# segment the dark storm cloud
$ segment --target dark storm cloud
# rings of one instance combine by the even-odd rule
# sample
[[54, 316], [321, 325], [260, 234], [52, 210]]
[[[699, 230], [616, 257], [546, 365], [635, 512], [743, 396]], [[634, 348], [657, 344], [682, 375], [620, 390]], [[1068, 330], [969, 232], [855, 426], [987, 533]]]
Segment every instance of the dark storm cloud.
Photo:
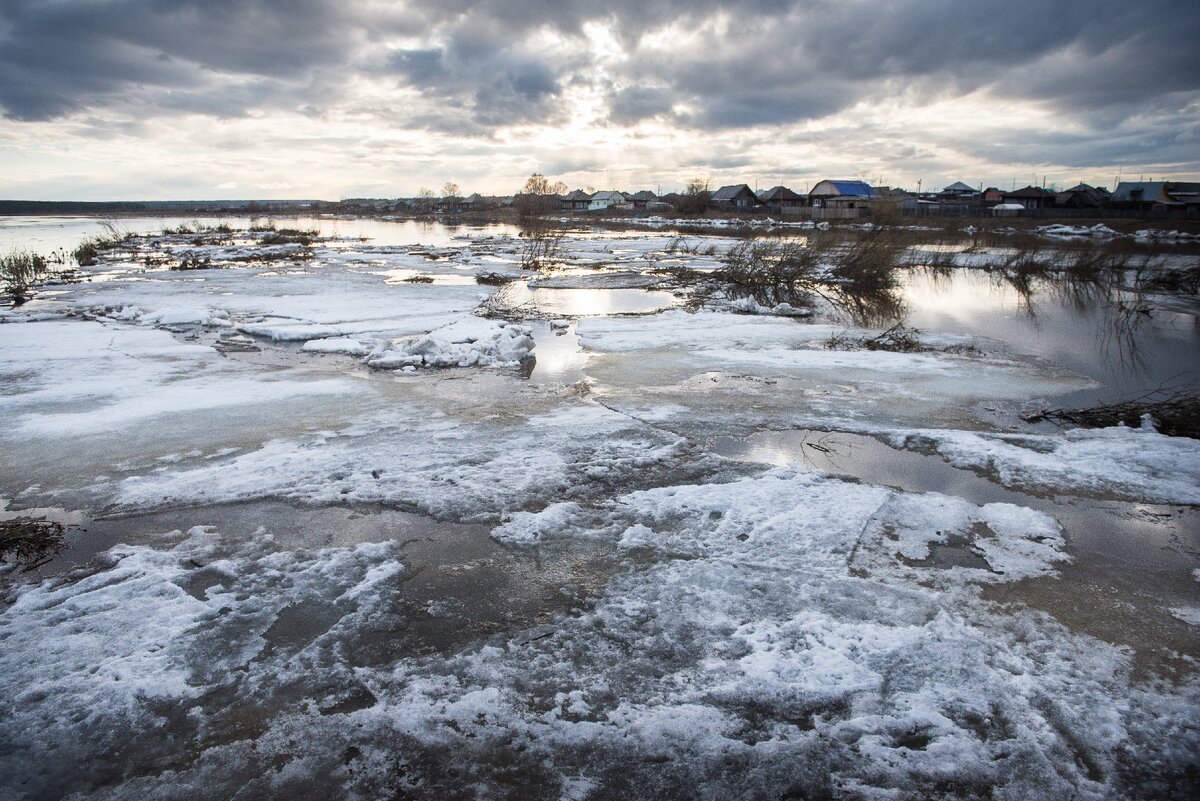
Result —
[[560, 92], [559, 77], [561, 73], [542, 61], [519, 52], [510, 52], [505, 44], [479, 37], [469, 39], [464, 37], [445, 48], [396, 51], [391, 55], [390, 66], [404, 83], [419, 89], [435, 106], [442, 106], [444, 112], [458, 109], [461, 113], [447, 113], [434, 117], [426, 115], [423, 120], [437, 119], [436, 129], [460, 131], [473, 125], [500, 126], [516, 122], [546, 120], [558, 110], [554, 100]]
[[[644, 47], [637, 50], [636, 64], [647, 65], [655, 86], [669, 85], [675, 97], [698, 109], [693, 121], [704, 126], [723, 127], [814, 119], [848, 107], [861, 100], [902, 90], [933, 98], [988, 87], [1013, 97], [1053, 101], [1073, 110], [1099, 110], [1200, 88], [1200, 50], [1190, 43], [1200, 38], [1200, 12], [1183, 3], [1034, 2], [964, 3], [945, 0], [884, 3], [797, 3], [773, 17], [738, 14], [717, 31], [700, 37], [692, 46], [663, 53]], [[625, 93], [637, 91], [637, 76]]]
[[[692, 127], [730, 128], [817, 120], [863, 101], [903, 91], [919, 99], [950, 96], [985, 88], [1006, 96], [1041, 100], [1108, 125], [1147, 110], [1165, 113], [1200, 92], [1200, 4], [1165, 0], [1094, 0], [970, 2], [955, 0], [750, 0], [734, 3], [715, 0], [413, 0], [403, 4], [326, 0], [0, 0], [0, 106], [10, 119], [45, 120], [88, 109], [131, 108], [147, 116], [186, 110], [217, 116], [239, 115], [251, 108], [307, 108], [309, 114], [338, 99], [341, 86], [356, 76], [386, 79], [419, 92], [429, 107], [411, 110], [414, 122], [449, 131], [478, 131], [519, 122], [552, 122], [561, 119], [563, 90], [606, 70], [611, 122], [625, 126], [654, 116]], [[584, 36], [589, 21], [610, 25], [628, 58], [594, 61]], [[540, 35], [549, 30], [567, 38], [565, 48], [547, 48]], [[647, 37], [672, 24], [678, 36]]]
[[[324, 0], [92, 0], [4, 0], [0, 6], [0, 103], [9, 117], [27, 120], [49, 119], [78, 109], [101, 107], [135, 98], [153, 98], [156, 92], [204, 93], [220, 86], [222, 76], [283, 82], [308, 78], [317, 69], [344, 64], [359, 35], [359, 19]], [[234, 97], [220, 110], [214, 98], [199, 104], [220, 113], [241, 113], [247, 97]]]

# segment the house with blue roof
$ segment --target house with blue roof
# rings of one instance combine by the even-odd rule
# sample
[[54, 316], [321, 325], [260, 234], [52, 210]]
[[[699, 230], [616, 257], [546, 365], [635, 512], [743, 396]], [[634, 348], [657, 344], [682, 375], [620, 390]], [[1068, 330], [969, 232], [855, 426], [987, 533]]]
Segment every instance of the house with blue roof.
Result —
[[878, 196], [876, 190], [865, 182], [857, 180], [822, 180], [810, 190], [809, 195], [810, 204], [816, 207], [827, 207], [834, 206], [850, 208], [876, 200]]

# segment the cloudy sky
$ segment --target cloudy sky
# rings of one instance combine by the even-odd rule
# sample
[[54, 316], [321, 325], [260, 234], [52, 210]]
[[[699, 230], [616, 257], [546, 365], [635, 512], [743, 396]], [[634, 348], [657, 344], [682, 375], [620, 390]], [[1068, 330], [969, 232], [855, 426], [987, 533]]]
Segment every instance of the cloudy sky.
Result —
[[1115, 176], [1200, 180], [1200, 4], [1194, 0], [978, 0], [395, 0], [0, 0], [0, 197], [33, 199], [316, 198], [404, 196], [454, 180], [467, 192], [510, 193], [534, 170], [579, 187], [674, 190], [693, 177], [804, 189], [823, 177], [859, 178], [905, 188], [939, 187], [956, 180], [997, 185], [1088, 182], [1111, 186]]

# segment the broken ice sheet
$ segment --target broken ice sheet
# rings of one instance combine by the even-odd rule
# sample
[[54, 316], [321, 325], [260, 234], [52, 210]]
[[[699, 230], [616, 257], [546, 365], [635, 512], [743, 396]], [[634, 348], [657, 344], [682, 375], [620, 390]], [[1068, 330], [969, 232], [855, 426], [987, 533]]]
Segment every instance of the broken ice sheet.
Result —
[[461, 421], [414, 400], [394, 399], [387, 408], [373, 410], [340, 430], [305, 437], [273, 440], [252, 451], [213, 464], [127, 478], [116, 488], [115, 505], [123, 511], [152, 509], [163, 503], [211, 504], [278, 496], [312, 503], [382, 503], [450, 520], [491, 521], [507, 511], [539, 507], [561, 498], [592, 498], [626, 485], [652, 485], [686, 476], [714, 475], [727, 466], [717, 457], [706, 455], [682, 437], [650, 427], [584, 399], [574, 399], [540, 414], [527, 407], [526, 414], [474, 422]]
[[[816, 794], [852, 787], [862, 797], [970, 795], [977, 787], [1020, 798], [1107, 798], [1121, 793], [1119, 761], [1126, 747], [1167, 774], [1186, 768], [1196, 687], [1156, 690], [1131, 682], [1128, 651], [1068, 631], [1046, 615], [983, 603], [972, 587], [993, 572], [911, 564], [941, 532], [972, 536], [971, 522], [985, 523], [1012, 578], [1048, 570], [1063, 557], [1056, 527], [1046, 516], [998, 503], [979, 507], [934, 494], [905, 494], [805, 471], [778, 469], [724, 483], [671, 486], [628, 493], [605, 503], [558, 504], [520, 519], [559, 538], [638, 530], [643, 546], [670, 556], [631, 562], [589, 607], [531, 632], [469, 648], [456, 655], [359, 664], [337, 643], [378, 622], [402, 568], [385, 545], [276, 554], [264, 543], [214, 558], [195, 535], [172, 550], [118, 549], [111, 568], [81, 582], [54, 582], [27, 590], [2, 617], [0, 637], [54, 637], [55, 648], [30, 661], [16, 648], [0, 649], [6, 680], [34, 688], [2, 725], [36, 733], [5, 761], [6, 775], [66, 792], [103, 778], [102, 754], [117, 741], [143, 744], [123, 780], [100, 796], [185, 798], [193, 791], [314, 797], [313, 775], [345, 797], [372, 798], [390, 786], [457, 796], [510, 775], [523, 797], [552, 799], [583, 780], [598, 798], [669, 796], [700, 785], [716, 796]], [[268, 631], [297, 598], [339, 608], [320, 629], [270, 648]], [[157, 762], [180, 736], [202, 745], [195, 760]], [[97, 671], [77, 652], [101, 632], [107, 667]], [[63, 760], [94, 767], [92, 775], [54, 769]], [[78, 714], [103, 726], [80, 737]], [[236, 647], [211, 650], [227, 631]], [[139, 609], [132, 627], [118, 611]], [[906, 528], [894, 539], [884, 533], [888, 524]]]

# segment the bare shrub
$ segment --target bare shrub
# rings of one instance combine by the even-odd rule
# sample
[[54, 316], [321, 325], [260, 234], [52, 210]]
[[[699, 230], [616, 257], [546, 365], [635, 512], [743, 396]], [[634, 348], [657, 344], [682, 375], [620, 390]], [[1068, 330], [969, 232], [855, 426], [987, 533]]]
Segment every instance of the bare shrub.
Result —
[[831, 336], [826, 342], [827, 349], [836, 350], [861, 350], [915, 353], [928, 351], [932, 349], [920, 341], [918, 329], [910, 328], [899, 323], [875, 336], [852, 337], [845, 332]]
[[751, 240], [730, 249], [724, 257], [725, 269], [718, 275], [738, 291], [751, 296], [760, 304], [774, 306], [784, 302], [796, 306], [812, 305], [814, 297], [822, 298], [838, 309], [862, 321], [882, 320], [897, 317], [902, 307], [895, 271], [901, 262], [901, 244], [880, 227], [848, 237], [829, 233], [804, 240]]
[[702, 214], [707, 210], [711, 196], [709, 180], [695, 178], [688, 184], [683, 193], [677, 196], [675, 203], [678, 212], [682, 214], [695, 215]]
[[45, 257], [28, 251], [15, 251], [0, 258], [0, 279], [4, 284], [4, 291], [15, 304], [23, 303], [27, 298], [31, 285], [45, 276], [48, 270], [48, 263]]
[[209, 257], [201, 257], [192, 252], [187, 252], [183, 256], [178, 264], [171, 265], [170, 269], [179, 271], [208, 269], [213, 266]]
[[957, 344], [939, 347], [927, 344], [920, 339], [921, 330], [898, 323], [876, 335], [853, 337], [847, 332], [831, 336], [826, 342], [826, 348], [832, 350], [859, 350], [916, 353], [934, 352], [960, 354], [978, 354], [978, 349], [970, 344]]
[[1137, 282], [1138, 288], [1144, 290], [1194, 295], [1200, 294], [1200, 264], [1182, 268], [1159, 268], [1155, 270], [1143, 269], [1138, 271]]
[[522, 269], [537, 270], [544, 270], [554, 266], [565, 232], [561, 227], [551, 222], [537, 219], [526, 219], [519, 234], [523, 242], [520, 265]]

